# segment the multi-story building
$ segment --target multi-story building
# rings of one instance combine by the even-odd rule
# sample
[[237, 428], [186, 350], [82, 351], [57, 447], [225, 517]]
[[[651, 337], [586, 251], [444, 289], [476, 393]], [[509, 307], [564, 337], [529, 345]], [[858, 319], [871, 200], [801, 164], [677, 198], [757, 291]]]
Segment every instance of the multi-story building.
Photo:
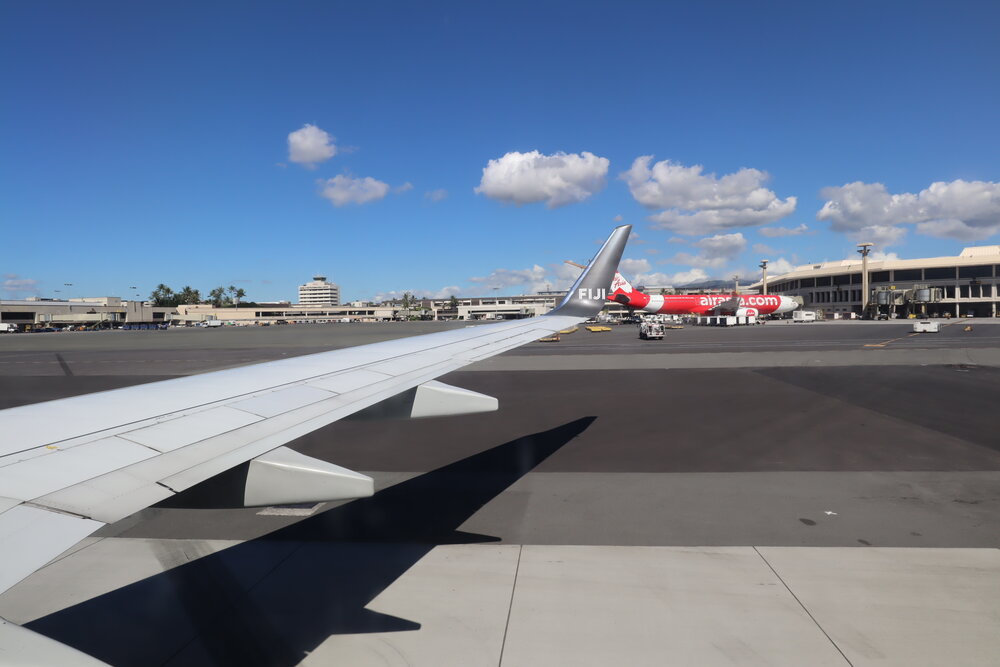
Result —
[[[960, 255], [918, 259], [895, 259], [869, 260], [868, 265], [870, 291], [868, 304], [880, 313], [901, 316], [907, 315], [997, 317], [1000, 313], [1000, 245], [966, 247]], [[860, 313], [862, 306], [862, 263], [860, 257], [855, 259], [798, 266], [793, 271], [768, 279], [768, 293], [802, 297], [804, 308], [837, 313]], [[750, 288], [761, 289], [764, 285], [759, 281]]]
[[318, 305], [335, 306], [340, 305], [340, 289], [338, 285], [326, 281], [326, 276], [318, 275], [313, 277], [312, 281], [298, 287], [298, 304], [306, 306]]

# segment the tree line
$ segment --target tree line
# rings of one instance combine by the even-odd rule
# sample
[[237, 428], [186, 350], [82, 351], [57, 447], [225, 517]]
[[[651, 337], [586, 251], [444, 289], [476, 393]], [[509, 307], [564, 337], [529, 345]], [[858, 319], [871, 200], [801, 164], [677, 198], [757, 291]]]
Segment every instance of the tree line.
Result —
[[217, 308], [226, 307], [238, 307], [246, 293], [243, 288], [238, 288], [232, 285], [228, 287], [219, 286], [210, 291], [207, 298], [203, 299], [199, 290], [186, 286], [176, 293], [168, 286], [161, 283], [152, 292], [149, 299], [153, 306], [174, 307], [181, 305], [200, 304], [210, 304]]

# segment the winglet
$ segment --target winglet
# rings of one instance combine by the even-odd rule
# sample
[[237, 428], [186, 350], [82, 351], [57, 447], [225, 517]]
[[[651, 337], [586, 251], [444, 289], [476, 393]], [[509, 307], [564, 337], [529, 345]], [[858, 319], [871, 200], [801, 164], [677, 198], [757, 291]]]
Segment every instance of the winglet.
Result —
[[561, 303], [548, 315], [564, 315], [584, 317], [593, 317], [604, 307], [608, 293], [631, 231], [631, 225], [624, 225], [616, 228], [577, 280]]

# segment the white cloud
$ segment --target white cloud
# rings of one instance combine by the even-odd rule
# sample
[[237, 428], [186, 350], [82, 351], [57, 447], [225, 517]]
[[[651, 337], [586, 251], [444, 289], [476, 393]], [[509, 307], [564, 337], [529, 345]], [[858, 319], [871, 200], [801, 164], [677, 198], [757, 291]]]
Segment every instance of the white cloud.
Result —
[[488, 289], [517, 286], [545, 284], [546, 269], [536, 264], [531, 269], [511, 270], [502, 268], [493, 270], [488, 276], [469, 278], [470, 282], [481, 285]]
[[695, 268], [690, 270], [676, 273], [669, 277], [668, 284], [681, 285], [707, 280], [709, 277], [708, 273], [701, 269]]
[[649, 272], [651, 268], [649, 261], [645, 259], [621, 259], [619, 266], [619, 271], [627, 275], [643, 274]]
[[585, 151], [580, 154], [557, 153], [552, 155], [544, 155], [536, 150], [526, 153], [510, 152], [498, 159], [492, 159], [484, 169], [480, 185], [473, 190], [477, 193], [505, 203], [522, 204], [545, 202], [549, 209], [583, 201], [604, 187], [610, 160]]
[[686, 244], [690, 242], [688, 240], [681, 237], [672, 237], [667, 240], [668, 243], [679, 244]]
[[319, 194], [330, 201], [333, 205], [339, 207], [349, 204], [363, 204], [382, 199], [388, 194], [390, 187], [387, 183], [379, 181], [371, 177], [355, 178], [343, 175], [339, 175], [324, 181], [319, 181], [322, 186]]
[[536, 264], [532, 267], [527, 269], [513, 270], [502, 268], [494, 270], [487, 276], [470, 278], [469, 281], [478, 285], [472, 290], [478, 295], [490, 295], [494, 288], [498, 288], [501, 292], [505, 290], [509, 293], [516, 291], [522, 293], [534, 293], [545, 290], [556, 290], [567, 289], [576, 281], [582, 270], [578, 267], [562, 263], [550, 265], [546, 268]]
[[908, 232], [908, 228], [889, 225], [873, 225], [863, 227], [848, 234], [856, 243], [865, 242], [870, 242], [874, 243], [876, 247], [883, 248], [893, 245], [898, 244]]
[[288, 134], [288, 160], [313, 169], [318, 164], [327, 160], [335, 155], [337, 150], [333, 142], [335, 138], [313, 124], [306, 124], [300, 129]]
[[9, 273], [4, 274], [5, 280], [0, 285], [0, 291], [3, 291], [8, 298], [13, 299], [20, 299], [29, 296], [37, 296], [39, 293], [39, 283], [36, 279], [20, 278], [17, 274]]
[[709, 274], [701, 268], [693, 268], [692, 269], [671, 274], [657, 272], [638, 274], [631, 281], [635, 286], [644, 285], [681, 286], [695, 282], [699, 282], [709, 278]]
[[619, 266], [619, 271], [629, 278], [634, 285], [680, 285], [706, 279], [709, 275], [702, 269], [696, 268], [672, 274], [651, 271], [651, 265], [647, 259], [622, 259]]
[[954, 219], [929, 221], [917, 224], [916, 229], [918, 233], [939, 238], [947, 238], [965, 241], [980, 241], [1000, 232], [1000, 217], [994, 225], [986, 225], [974, 226], [962, 220]]
[[783, 257], [776, 260], [769, 261], [768, 270], [769, 278], [785, 274], [790, 272], [796, 268], [794, 264]]
[[435, 203], [442, 201], [447, 198], [448, 194], [446, 189], [441, 188], [425, 192], [424, 198], [429, 201]]
[[414, 186], [410, 182], [406, 182], [401, 185], [393, 188], [393, 194], [401, 194], [412, 190]]
[[640, 203], [650, 209], [666, 209], [650, 217], [657, 228], [666, 229], [682, 234], [694, 235], [774, 222], [794, 212], [797, 200], [793, 196], [781, 201], [772, 191], [761, 186], [769, 177], [768, 173], [755, 169], [744, 168], [719, 178], [712, 174], [703, 174], [703, 167], [699, 165], [688, 167], [666, 160], [650, 165], [654, 156], [640, 156], [620, 177], [627, 182], [632, 196]]
[[619, 222], [623, 221], [623, 217], [621, 214], [617, 214], [619, 215], [614, 216], [613, 221], [615, 222]]
[[772, 238], [779, 237], [792, 236], [804, 234], [808, 232], [808, 227], [804, 222], [796, 227], [792, 228], [772, 227], [763, 227], [758, 230], [761, 235]]
[[546, 278], [546, 284], [539, 289], [554, 290], [558, 290], [567, 289], [572, 286], [583, 270], [578, 267], [562, 263], [555, 265], [550, 265], [550, 270]]
[[830, 221], [833, 231], [856, 233], [875, 229], [884, 236], [892, 238], [886, 228], [900, 229], [902, 224], [915, 224], [918, 233], [943, 238], [949, 238], [969, 241], [982, 240], [1000, 232], [1000, 182], [966, 181], [960, 179], [949, 182], [935, 182], [918, 193], [889, 194], [884, 184], [856, 182], [837, 187], [823, 188], [821, 196], [828, 200], [817, 214], [817, 219]]
[[747, 241], [741, 232], [716, 235], [700, 239], [691, 244], [699, 250], [694, 254], [685, 252], [676, 254], [669, 262], [703, 267], [720, 268], [724, 266], [746, 249]]

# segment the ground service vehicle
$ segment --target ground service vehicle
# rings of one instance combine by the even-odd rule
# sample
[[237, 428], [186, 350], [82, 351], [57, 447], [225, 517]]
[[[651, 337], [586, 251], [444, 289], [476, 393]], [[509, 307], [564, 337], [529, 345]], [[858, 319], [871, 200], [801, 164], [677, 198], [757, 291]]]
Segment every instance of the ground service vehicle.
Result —
[[639, 338], [643, 340], [662, 340], [664, 336], [664, 328], [663, 324], [656, 322], [644, 322], [640, 324], [639, 331]]

